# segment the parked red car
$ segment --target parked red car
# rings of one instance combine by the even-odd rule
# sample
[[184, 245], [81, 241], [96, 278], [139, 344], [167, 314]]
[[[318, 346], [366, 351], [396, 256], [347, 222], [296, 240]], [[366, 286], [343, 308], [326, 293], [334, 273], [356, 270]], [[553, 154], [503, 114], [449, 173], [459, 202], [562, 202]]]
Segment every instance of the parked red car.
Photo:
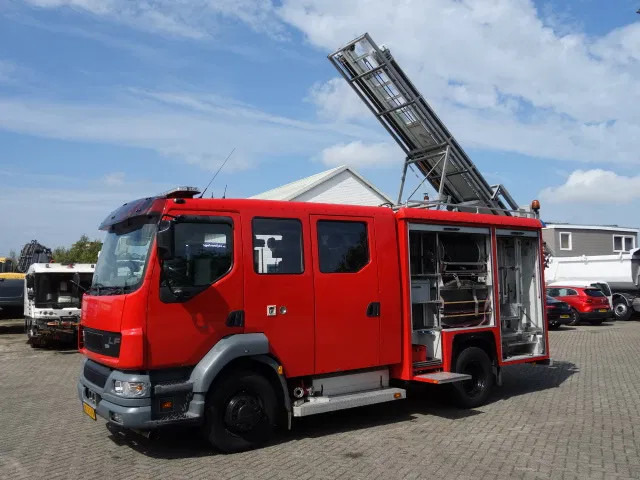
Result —
[[576, 323], [584, 320], [594, 325], [600, 324], [606, 319], [610, 318], [612, 314], [608, 299], [602, 291], [596, 288], [587, 288], [567, 286], [556, 286], [547, 288], [547, 294], [570, 305], [576, 316]]

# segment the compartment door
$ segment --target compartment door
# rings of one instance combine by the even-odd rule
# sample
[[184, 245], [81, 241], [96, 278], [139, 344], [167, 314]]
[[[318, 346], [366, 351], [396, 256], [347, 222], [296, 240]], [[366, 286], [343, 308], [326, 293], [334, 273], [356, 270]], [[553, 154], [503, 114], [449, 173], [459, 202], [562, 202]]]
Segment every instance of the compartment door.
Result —
[[374, 222], [372, 217], [330, 216], [311, 215], [314, 262], [316, 355], [316, 373], [323, 373], [371, 367], [379, 364], [380, 324], [381, 308], [380, 304]]

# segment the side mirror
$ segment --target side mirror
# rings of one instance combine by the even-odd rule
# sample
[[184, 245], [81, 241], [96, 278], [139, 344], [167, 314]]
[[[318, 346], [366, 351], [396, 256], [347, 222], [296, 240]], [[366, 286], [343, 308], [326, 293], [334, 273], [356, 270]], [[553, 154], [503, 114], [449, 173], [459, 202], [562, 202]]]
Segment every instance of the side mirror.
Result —
[[159, 258], [162, 260], [167, 260], [173, 258], [174, 254], [174, 221], [163, 221], [160, 222], [158, 231], [156, 237], [156, 244]]

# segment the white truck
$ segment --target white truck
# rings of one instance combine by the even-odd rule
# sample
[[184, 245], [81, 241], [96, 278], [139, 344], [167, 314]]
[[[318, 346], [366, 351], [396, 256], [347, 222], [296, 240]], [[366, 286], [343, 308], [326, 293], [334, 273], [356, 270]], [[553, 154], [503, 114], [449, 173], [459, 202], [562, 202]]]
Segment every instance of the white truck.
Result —
[[611, 291], [610, 297], [614, 314], [617, 320], [629, 320], [634, 312], [640, 313], [640, 249], [634, 249], [627, 253], [622, 253], [611, 255], [564, 257], [553, 257], [549, 259], [548, 266], [545, 271], [545, 280], [547, 285], [565, 283], [569, 286], [578, 286], [577, 281], [593, 284], [607, 284]]
[[37, 263], [30, 266], [26, 275], [24, 301], [25, 331], [32, 347], [44, 346], [52, 341], [60, 341], [73, 342], [77, 339], [77, 328], [79, 321], [82, 295], [90, 286], [95, 268], [95, 264], [79, 264]]

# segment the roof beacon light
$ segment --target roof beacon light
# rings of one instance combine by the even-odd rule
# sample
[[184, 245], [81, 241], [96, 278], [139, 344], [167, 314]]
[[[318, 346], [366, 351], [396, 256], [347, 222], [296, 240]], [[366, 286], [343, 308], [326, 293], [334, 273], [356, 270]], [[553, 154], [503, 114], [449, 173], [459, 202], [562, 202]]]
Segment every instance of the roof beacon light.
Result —
[[196, 187], [183, 186], [179, 186], [164, 193], [160, 194], [160, 196], [168, 199], [173, 198], [192, 198], [196, 195], [200, 193], [200, 190]]
[[531, 209], [537, 216], [539, 213], [540, 208], [540, 204], [539, 200], [535, 199], [531, 202]]

